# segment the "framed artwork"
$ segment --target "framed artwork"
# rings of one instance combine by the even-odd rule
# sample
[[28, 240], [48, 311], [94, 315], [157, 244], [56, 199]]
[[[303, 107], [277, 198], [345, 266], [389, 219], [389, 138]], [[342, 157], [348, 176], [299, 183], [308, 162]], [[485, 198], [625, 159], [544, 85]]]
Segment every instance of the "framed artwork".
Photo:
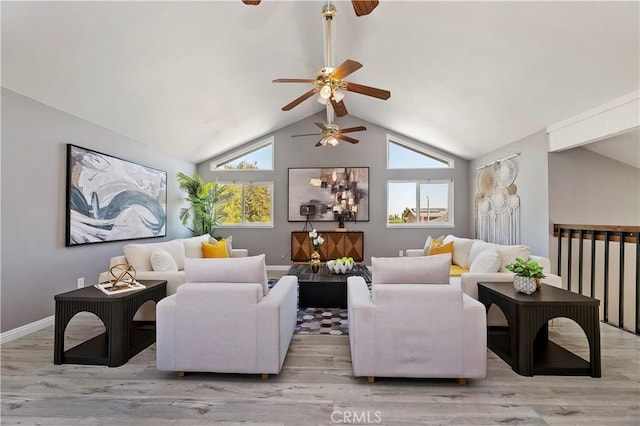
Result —
[[288, 221], [369, 221], [369, 167], [328, 167], [326, 168], [288, 168]]
[[166, 236], [167, 172], [161, 171], [67, 143], [66, 231], [66, 247], [84, 244]]

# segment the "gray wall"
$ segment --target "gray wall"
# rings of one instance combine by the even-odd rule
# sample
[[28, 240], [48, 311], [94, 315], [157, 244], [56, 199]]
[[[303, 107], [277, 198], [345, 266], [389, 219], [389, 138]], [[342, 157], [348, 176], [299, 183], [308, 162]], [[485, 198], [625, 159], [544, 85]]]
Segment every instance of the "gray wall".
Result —
[[577, 148], [561, 152], [549, 154], [549, 218], [551, 223], [609, 225], [640, 225], [640, 170], [583, 148]]
[[1, 228], [2, 232], [1, 246], [1, 328], [2, 332], [54, 315], [54, 294], [76, 289], [76, 279], [84, 276], [86, 285], [95, 284], [99, 272], [106, 270], [109, 258], [122, 253], [123, 242], [100, 243], [66, 248], [64, 244], [65, 232], [65, 202], [66, 144], [71, 143], [159, 169], [168, 171], [168, 216], [167, 239], [189, 235], [177, 218], [183, 197], [174, 181], [177, 170], [191, 174], [196, 167], [192, 163], [175, 159], [116, 133], [44, 105], [2, 88]]
[[[518, 172], [515, 182], [520, 199], [521, 243], [531, 247], [532, 253], [541, 256], [548, 256], [550, 231], [548, 208], [548, 149], [546, 132], [542, 130], [529, 136], [502, 147], [475, 159], [470, 162], [469, 200], [472, 204], [477, 188], [478, 167], [518, 152], [522, 154], [512, 160], [517, 164]], [[472, 211], [469, 217], [470, 225], [472, 230], [474, 216]]]
[[[338, 123], [342, 128], [364, 124], [368, 130], [352, 134], [361, 143], [354, 145], [342, 141], [336, 148], [314, 147], [319, 137], [290, 138], [295, 134], [315, 133], [318, 129], [313, 122], [325, 122], [325, 113], [321, 112], [275, 132], [275, 171], [223, 171], [209, 172], [209, 160], [198, 165], [197, 170], [205, 180], [247, 180], [258, 181], [265, 180], [274, 182], [274, 228], [268, 229], [244, 228], [239, 227], [223, 229], [217, 232], [222, 235], [233, 235], [233, 247], [249, 249], [250, 254], [266, 253], [268, 265], [290, 264], [290, 232], [303, 230], [304, 222], [287, 222], [288, 188], [288, 168], [307, 167], [370, 167], [370, 222], [347, 222], [346, 226], [351, 230], [364, 231], [364, 260], [369, 265], [371, 256], [398, 256], [398, 251], [410, 248], [422, 248], [428, 234], [435, 236], [452, 233], [461, 236], [470, 236], [469, 214], [470, 196], [468, 189], [468, 161], [430, 147], [434, 151], [455, 159], [455, 170], [386, 170], [386, 137], [388, 130], [352, 116], [339, 119]], [[455, 228], [427, 229], [386, 229], [386, 183], [387, 179], [434, 178], [443, 176], [454, 179], [455, 206], [454, 213]], [[337, 222], [318, 222], [313, 225], [320, 231], [329, 231], [337, 227]], [[411, 142], [416, 141], [394, 133], [394, 135]]]

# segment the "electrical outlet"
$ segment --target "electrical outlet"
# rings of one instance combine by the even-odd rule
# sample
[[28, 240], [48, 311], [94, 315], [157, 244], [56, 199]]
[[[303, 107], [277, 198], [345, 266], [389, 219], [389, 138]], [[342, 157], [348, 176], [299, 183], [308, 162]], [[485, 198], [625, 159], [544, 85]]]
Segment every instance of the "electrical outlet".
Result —
[[84, 277], [81, 277], [77, 279], [77, 288], [83, 288], [85, 285], [84, 281]]
[[399, 250], [399, 256], [402, 257], [404, 256], [404, 254], [403, 250]]

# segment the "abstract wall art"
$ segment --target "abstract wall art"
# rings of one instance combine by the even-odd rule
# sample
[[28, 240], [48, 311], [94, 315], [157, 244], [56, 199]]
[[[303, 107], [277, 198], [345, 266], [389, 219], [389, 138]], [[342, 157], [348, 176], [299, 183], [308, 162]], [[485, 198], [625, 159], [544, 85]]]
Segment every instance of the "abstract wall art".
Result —
[[108, 155], [67, 143], [66, 232], [66, 246], [71, 246], [94, 243], [166, 236], [167, 172], [144, 166]]
[[325, 168], [290, 168], [288, 178], [288, 221], [339, 221], [369, 221], [369, 167], [327, 167]]

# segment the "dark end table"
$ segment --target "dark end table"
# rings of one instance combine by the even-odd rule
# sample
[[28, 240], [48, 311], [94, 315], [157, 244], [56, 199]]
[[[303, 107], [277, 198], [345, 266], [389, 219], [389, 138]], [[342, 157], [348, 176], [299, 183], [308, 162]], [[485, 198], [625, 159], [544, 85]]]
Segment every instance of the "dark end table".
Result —
[[[542, 284], [540, 289], [529, 295], [517, 292], [511, 283], [501, 282], [497, 283], [478, 283], [478, 299], [485, 305], [487, 312], [493, 303], [503, 311], [508, 323], [508, 327], [489, 327], [488, 332], [488, 346], [497, 355], [510, 365], [515, 372], [524, 376], [543, 375], [589, 375], [593, 377], [601, 377], [601, 357], [599, 307], [599, 300], [548, 285]], [[585, 360], [548, 339], [548, 321], [558, 317], [566, 317], [576, 322], [585, 332], [589, 345], [590, 361]]]
[[[154, 280], [139, 280], [147, 288], [109, 296], [93, 286], [79, 289], [56, 295], [55, 302], [54, 364], [70, 363], [74, 364], [118, 366], [125, 364], [129, 359], [155, 342], [156, 338], [155, 323], [134, 322], [133, 318], [138, 309], [147, 301], [159, 301], [166, 296], [166, 281]], [[106, 331], [99, 335], [64, 352], [64, 333], [69, 322], [78, 312], [90, 312], [99, 317], [105, 325]]]
[[326, 264], [322, 264], [318, 272], [313, 273], [309, 264], [295, 264], [288, 270], [287, 275], [294, 275], [298, 277], [299, 299], [298, 307], [333, 308], [347, 308], [347, 278], [350, 276], [362, 276], [367, 283], [371, 283], [371, 274], [368, 268], [364, 265], [355, 265], [351, 271], [345, 274], [336, 274], [330, 272]]

